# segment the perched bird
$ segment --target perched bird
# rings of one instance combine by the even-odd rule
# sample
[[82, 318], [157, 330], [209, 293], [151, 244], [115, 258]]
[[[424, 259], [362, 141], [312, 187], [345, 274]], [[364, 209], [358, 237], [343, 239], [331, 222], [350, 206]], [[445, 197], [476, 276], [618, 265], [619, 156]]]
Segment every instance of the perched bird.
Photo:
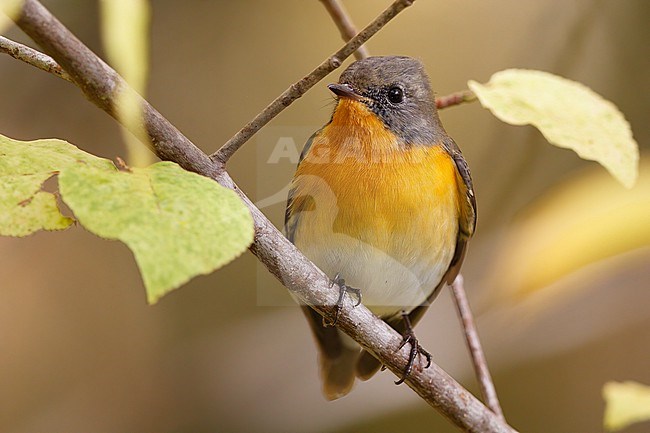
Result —
[[[399, 384], [408, 376], [418, 353], [431, 357], [418, 344], [411, 326], [417, 322], [445, 283], [451, 284], [459, 272], [469, 239], [475, 230], [476, 205], [469, 168], [458, 147], [441, 125], [427, 74], [419, 61], [408, 57], [368, 57], [353, 63], [341, 74], [339, 83], [327, 86], [338, 98], [330, 121], [310, 138], [304, 149], [292, 183], [286, 211], [285, 232], [288, 238], [341, 288], [341, 297], [346, 292], [354, 292], [370, 310], [403, 335], [405, 343], [411, 344], [411, 358]], [[324, 396], [331, 400], [347, 395], [357, 378], [368, 379], [381, 367], [380, 362], [331, 324], [324, 323], [320, 315], [307, 306], [302, 306], [317, 341]]]

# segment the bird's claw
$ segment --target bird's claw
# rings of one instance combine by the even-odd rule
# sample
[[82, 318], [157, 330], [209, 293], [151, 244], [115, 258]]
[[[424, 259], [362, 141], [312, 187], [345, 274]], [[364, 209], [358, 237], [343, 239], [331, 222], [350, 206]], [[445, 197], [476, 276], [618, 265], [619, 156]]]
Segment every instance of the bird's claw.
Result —
[[350, 293], [356, 296], [357, 301], [354, 307], [360, 305], [362, 296], [361, 295], [361, 291], [360, 289], [348, 286], [345, 283], [345, 281], [338, 272], [331, 283], [330, 287], [338, 286], [340, 290], [338, 299], [336, 305], [336, 311], [334, 320], [328, 323], [324, 318], [323, 324], [326, 326], [335, 326], [338, 322], [342, 308], [344, 299], [345, 293]]
[[427, 361], [425, 368], [427, 368], [431, 365], [432, 359], [432, 355], [420, 346], [418, 341], [414, 333], [407, 313], [403, 313], [402, 315], [406, 325], [406, 329], [401, 343], [397, 350], [401, 350], [406, 344], [410, 344], [411, 348], [409, 352], [409, 356], [407, 364], [400, 379], [394, 382], [397, 385], [402, 384], [410, 375], [412, 371], [416, 357], [419, 356], [424, 355]]

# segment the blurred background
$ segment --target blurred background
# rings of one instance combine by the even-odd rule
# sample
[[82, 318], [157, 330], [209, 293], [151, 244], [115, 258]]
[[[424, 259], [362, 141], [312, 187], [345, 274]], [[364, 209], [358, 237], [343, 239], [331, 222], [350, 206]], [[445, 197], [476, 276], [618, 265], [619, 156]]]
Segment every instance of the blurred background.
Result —
[[[545, 70], [583, 83], [616, 104], [629, 120], [641, 150], [641, 176], [635, 189], [625, 190], [597, 164], [579, 159], [573, 152], [549, 146], [536, 129], [504, 125], [476, 103], [443, 110], [441, 120], [462, 149], [473, 171], [480, 221], [463, 271], [501, 403], [509, 422], [523, 432], [602, 432], [602, 385], [609, 380], [634, 380], [650, 385], [650, 165], [648, 161], [650, 74], [650, 3], [644, 0], [419, 1], [402, 13], [367, 44], [372, 55], [399, 54], [421, 58], [439, 95], [465, 89], [468, 78], [486, 83], [493, 72], [512, 67]], [[99, 239], [77, 226], [61, 233], [38, 233], [23, 239], [0, 238], [0, 432], [336, 432], [457, 431], [405, 386], [396, 387], [389, 371], [356, 386], [350, 395], [334, 403], [321, 397], [314, 344], [300, 310], [291, 305], [283, 288], [247, 253], [214, 274], [197, 278], [151, 307], [146, 304], [143, 286], [131, 253], [123, 244]], [[318, 0], [264, 1], [153, 0], [149, 101], [206, 153], [214, 151], [272, 99], [342, 45], [339, 32]], [[94, 154], [113, 159], [126, 154], [115, 121], [89, 103], [73, 85], [0, 55], [0, 133], [16, 139], [62, 138]], [[294, 172], [292, 163], [268, 163], [271, 150], [283, 139], [301, 146], [311, 133], [329, 120], [333, 100], [325, 85], [338, 80], [339, 69], [286, 110], [234, 157], [228, 167], [233, 177], [279, 228], [283, 224], [284, 188]], [[445, 290], [417, 328], [419, 338], [440, 365], [472, 391], [477, 389], [453, 306]], [[96, 1], [50, 0], [43, 3], [96, 52], [101, 54]], [[390, 3], [348, 0], [344, 3], [360, 29]], [[6, 30], [7, 37], [32, 44], [17, 28]], [[628, 432], [648, 432], [649, 423], [629, 427]]]

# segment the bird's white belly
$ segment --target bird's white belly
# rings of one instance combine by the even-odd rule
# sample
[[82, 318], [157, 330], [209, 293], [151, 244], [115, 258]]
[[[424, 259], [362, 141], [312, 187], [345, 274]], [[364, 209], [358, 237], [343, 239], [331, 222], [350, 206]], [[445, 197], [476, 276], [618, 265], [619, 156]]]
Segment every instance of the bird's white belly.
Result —
[[409, 257], [395, 257], [358, 239], [339, 233], [332, 233], [325, 243], [311, 243], [304, 245], [297, 244], [304, 254], [332, 279], [339, 273], [347, 285], [361, 290], [364, 305], [377, 315], [385, 317], [394, 315], [402, 311], [408, 312], [425, 302], [442, 278], [448, 267], [451, 257], [431, 257], [431, 251], [410, 251]]

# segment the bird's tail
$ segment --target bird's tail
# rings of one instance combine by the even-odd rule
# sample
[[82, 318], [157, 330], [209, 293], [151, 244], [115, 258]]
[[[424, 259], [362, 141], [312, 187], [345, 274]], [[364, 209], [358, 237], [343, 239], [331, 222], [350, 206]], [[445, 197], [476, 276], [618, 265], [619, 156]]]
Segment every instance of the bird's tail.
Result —
[[336, 328], [324, 326], [320, 315], [307, 306], [303, 306], [303, 310], [313, 332], [319, 349], [319, 362], [324, 396], [329, 400], [334, 400], [344, 396], [350, 392], [354, 383], [356, 375], [356, 366], [360, 353], [360, 347], [352, 340]]

